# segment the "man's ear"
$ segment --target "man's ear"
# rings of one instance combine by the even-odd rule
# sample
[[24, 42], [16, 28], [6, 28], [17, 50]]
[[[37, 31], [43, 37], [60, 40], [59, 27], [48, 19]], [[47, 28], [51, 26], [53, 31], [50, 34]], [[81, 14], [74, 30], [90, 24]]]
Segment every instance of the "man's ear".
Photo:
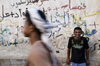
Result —
[[33, 32], [34, 30], [35, 32], [35, 26], [34, 25], [30, 25], [29, 27], [29, 31]]

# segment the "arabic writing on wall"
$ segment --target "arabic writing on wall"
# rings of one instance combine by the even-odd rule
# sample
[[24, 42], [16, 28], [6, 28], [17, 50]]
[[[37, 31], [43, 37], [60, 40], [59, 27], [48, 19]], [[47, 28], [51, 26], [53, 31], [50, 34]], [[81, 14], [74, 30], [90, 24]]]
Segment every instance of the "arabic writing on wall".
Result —
[[[51, 1], [58, 2], [57, 0], [51, 0], [53, 1], [47, 0], [17, 0], [19, 1], [14, 1], [10, 3], [8, 3], [9, 5], [7, 8], [6, 4], [2, 4], [0, 7], [1, 7], [0, 16], [0, 23], [1, 21], [0, 25], [2, 25], [1, 30], [1, 31], [0, 35], [2, 36], [1, 39], [1, 45], [6, 45], [6, 44], [10, 46], [11, 45], [15, 45], [16, 47], [16, 44], [29, 43], [29, 41], [26, 41], [23, 36], [22, 41], [19, 41], [19, 37], [20, 37], [22, 33], [21, 29], [22, 31], [23, 26], [19, 26], [19, 24], [21, 24], [23, 20], [22, 21], [23, 15], [28, 8], [33, 6], [37, 6], [40, 9], [45, 12], [50, 22], [53, 23], [57, 22], [63, 24], [63, 26], [62, 27], [58, 27], [54, 29], [56, 30], [52, 30], [50, 35], [48, 36], [51, 41], [53, 48], [59, 49], [55, 52], [60, 53], [60, 50], [64, 50], [66, 49], [68, 40], [71, 35], [72, 37], [73, 32], [73, 28], [77, 26], [80, 26], [83, 30], [83, 36], [86, 36], [90, 38], [90, 41], [93, 36], [94, 35], [98, 33], [98, 29], [96, 28], [100, 25], [99, 24], [98, 22], [94, 20], [92, 22], [90, 18], [90, 17], [93, 18], [99, 14], [100, 12], [99, 10], [92, 9], [94, 10], [92, 11], [87, 11], [87, 8], [91, 6], [86, 4], [86, 3], [79, 1], [79, 4], [73, 5], [73, 0], [66, 0], [68, 1], [62, 0], [67, 3], [63, 3], [61, 4], [60, 2], [59, 6], [56, 5], [57, 3], [56, 4], [52, 6], [48, 6], [48, 4], [45, 3], [51, 3], [53, 2]], [[8, 40], [4, 39], [8, 37], [8, 36], [11, 37], [13, 36], [13, 41], [11, 42], [12, 39]], [[7, 22], [6, 21], [10, 23], [10, 24], [5, 23], [3, 22]], [[90, 46], [94, 48], [94, 45]], [[89, 23], [89, 19], [91, 22], [92, 23]], [[96, 42], [91, 44], [94, 44], [98, 42]], [[17, 31], [12, 31], [12, 30], [16, 30]], [[5, 10], [7, 9], [9, 8], [9, 10]], [[13, 19], [17, 19], [16, 21]], [[61, 2], [63, 1], [61, 0], [60, 0]], [[45, 4], [47, 5], [46, 7]], [[59, 12], [64, 12], [62, 13]], [[91, 26], [92, 28], [89, 27]], [[64, 53], [63, 51], [62, 54]], [[16, 10], [13, 10], [14, 9]]]

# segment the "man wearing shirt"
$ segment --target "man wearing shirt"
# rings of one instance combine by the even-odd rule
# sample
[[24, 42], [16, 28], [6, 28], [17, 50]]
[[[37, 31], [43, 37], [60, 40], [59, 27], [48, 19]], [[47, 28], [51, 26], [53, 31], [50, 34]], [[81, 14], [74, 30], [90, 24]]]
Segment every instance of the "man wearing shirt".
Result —
[[[74, 34], [75, 36], [74, 37], [70, 37], [69, 40], [68, 44], [67, 57], [66, 63], [69, 64], [70, 64], [70, 60], [71, 62], [71, 66], [85, 66], [90, 64], [89, 57], [89, 52], [88, 47], [89, 49], [88, 42], [85, 37], [81, 37], [82, 31], [83, 30], [79, 27], [76, 27], [74, 30]], [[71, 61], [70, 58], [70, 51], [72, 48]], [[85, 54], [86, 54], [86, 60], [85, 58]], [[86, 53], [85, 53], [85, 52], [86, 52]]]

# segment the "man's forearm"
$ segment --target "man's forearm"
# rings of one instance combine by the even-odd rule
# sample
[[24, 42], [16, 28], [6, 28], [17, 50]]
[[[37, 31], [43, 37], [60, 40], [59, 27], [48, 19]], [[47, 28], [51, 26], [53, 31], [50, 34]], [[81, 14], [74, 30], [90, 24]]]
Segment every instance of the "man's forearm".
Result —
[[67, 54], [67, 59], [70, 59], [70, 49], [68, 47]]
[[89, 51], [90, 50], [86, 49], [86, 59], [89, 59]]

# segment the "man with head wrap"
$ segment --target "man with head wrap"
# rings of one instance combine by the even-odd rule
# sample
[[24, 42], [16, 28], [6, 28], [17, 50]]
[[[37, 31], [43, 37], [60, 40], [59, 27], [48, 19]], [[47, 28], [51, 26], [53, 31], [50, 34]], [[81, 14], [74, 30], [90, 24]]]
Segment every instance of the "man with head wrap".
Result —
[[49, 46], [49, 42], [47, 37], [45, 35], [50, 33], [50, 32], [52, 28], [57, 26], [59, 24], [54, 23], [53, 25], [53, 23], [49, 23], [46, 18], [45, 14], [41, 11], [35, 8], [30, 8], [32, 9], [28, 9], [26, 12], [25, 16], [26, 18], [23, 32], [24, 32], [25, 37], [29, 37], [30, 38], [31, 46], [32, 46], [29, 53], [27, 60], [27, 66], [62, 66], [61, 64], [57, 59], [53, 53], [51, 47]]

